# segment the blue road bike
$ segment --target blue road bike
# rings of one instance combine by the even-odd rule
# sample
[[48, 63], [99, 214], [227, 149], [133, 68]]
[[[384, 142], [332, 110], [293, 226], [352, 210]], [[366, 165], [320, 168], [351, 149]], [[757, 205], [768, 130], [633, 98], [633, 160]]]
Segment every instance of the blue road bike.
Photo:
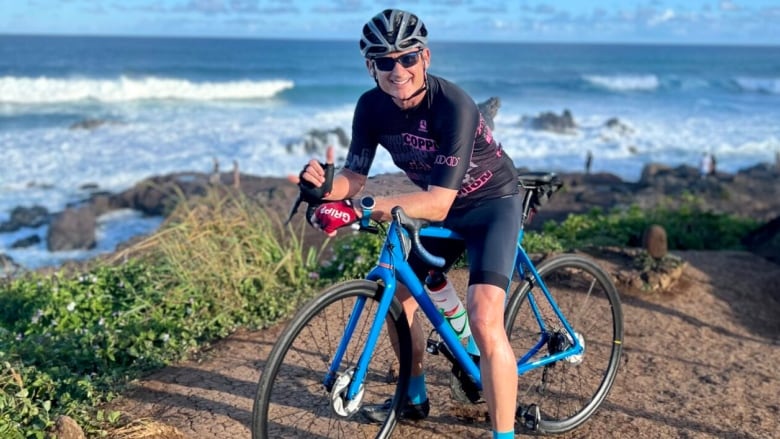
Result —
[[[482, 387], [478, 358], [469, 355], [458, 336], [442, 316], [407, 263], [409, 252], [415, 252], [433, 267], [441, 267], [445, 259], [429, 253], [420, 243], [420, 236], [451, 239], [460, 238], [455, 232], [408, 216], [397, 206], [385, 231], [387, 235], [376, 265], [364, 279], [336, 283], [303, 306], [287, 324], [269, 355], [260, 377], [253, 409], [252, 434], [254, 439], [316, 437], [389, 438], [397, 423], [399, 410], [405, 399], [411, 367], [411, 342], [407, 318], [394, 294], [398, 281], [407, 286], [433, 329], [427, 345], [428, 353], [441, 354], [453, 365], [448, 379], [453, 398], [463, 403], [478, 403]], [[553, 173], [531, 173], [518, 176], [518, 183], [525, 192], [514, 274], [505, 311], [505, 326], [516, 355], [518, 380], [517, 428], [540, 434], [564, 433], [578, 427], [595, 412], [607, 396], [617, 373], [622, 347], [622, 314], [618, 294], [608, 274], [592, 260], [578, 254], [562, 254], [543, 260], [537, 268], [521, 245], [525, 225], [539, 206], [563, 185]], [[359, 412], [364, 404], [381, 404], [391, 399], [390, 413], [383, 425], [371, 424]], [[364, 222], [360, 229], [376, 231], [376, 226]]]

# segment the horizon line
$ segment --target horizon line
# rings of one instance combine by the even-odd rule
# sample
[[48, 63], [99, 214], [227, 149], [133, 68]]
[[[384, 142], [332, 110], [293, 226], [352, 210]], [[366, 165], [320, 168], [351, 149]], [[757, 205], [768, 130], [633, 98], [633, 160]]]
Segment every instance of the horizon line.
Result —
[[[475, 40], [464, 40], [441, 38], [429, 44], [435, 45], [439, 43], [454, 44], [495, 44], [508, 45], [515, 44], [538, 45], [559, 45], [638, 46], [720, 47], [753, 47], [780, 48], [780, 43], [758, 42], [753, 43], [743, 42], [725, 42], [703, 41], [682, 42], [670, 41], [589, 41], [545, 40], [541, 41], [527, 40], [491, 40], [487, 39]], [[168, 39], [219, 40], [251, 40], [284, 41], [319, 42], [325, 43], [330, 42], [353, 42], [357, 43], [358, 39], [342, 37], [320, 38], [263, 36], [199, 35], [141, 35], [119, 34], [65, 34], [25, 33], [12, 33], [0, 32], [0, 37], [78, 38]]]

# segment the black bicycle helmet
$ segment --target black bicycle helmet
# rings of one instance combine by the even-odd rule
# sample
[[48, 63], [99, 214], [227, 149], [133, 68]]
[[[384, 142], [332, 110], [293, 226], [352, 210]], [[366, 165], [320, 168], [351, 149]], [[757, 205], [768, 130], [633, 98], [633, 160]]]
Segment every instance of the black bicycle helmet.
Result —
[[396, 9], [386, 9], [375, 16], [364, 25], [360, 42], [360, 50], [365, 58], [372, 58], [381, 57], [393, 52], [403, 51], [413, 48], [425, 48], [427, 44], [427, 29], [421, 20], [412, 13]]

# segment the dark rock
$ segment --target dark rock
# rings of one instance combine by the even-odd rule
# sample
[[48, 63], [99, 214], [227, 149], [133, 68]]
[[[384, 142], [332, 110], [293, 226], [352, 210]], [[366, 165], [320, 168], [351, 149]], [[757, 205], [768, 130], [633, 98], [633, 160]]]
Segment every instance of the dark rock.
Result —
[[570, 111], [566, 108], [560, 116], [552, 112], [545, 112], [536, 117], [530, 119], [530, 120], [524, 117], [521, 121], [521, 125], [527, 123], [534, 129], [548, 131], [560, 134], [570, 134], [576, 131], [577, 126]]
[[[304, 151], [308, 154], [316, 156], [324, 156], [328, 146], [334, 146], [331, 140], [332, 136], [336, 136], [337, 145], [343, 148], [348, 147], [350, 142], [349, 138], [346, 133], [342, 128], [338, 127], [330, 130], [323, 130], [315, 129], [311, 130], [303, 136], [302, 142]], [[291, 152], [299, 146], [301, 142], [289, 142], [286, 146], [288, 153]]]
[[617, 199], [616, 194], [609, 191], [580, 191], [574, 196], [574, 200], [578, 203], [593, 206], [610, 206], [615, 204]]
[[617, 118], [610, 118], [605, 122], [605, 126], [611, 130], [621, 135], [628, 135], [632, 134], [634, 130], [629, 126], [625, 124]]
[[93, 130], [107, 123], [107, 120], [99, 119], [84, 119], [84, 120], [74, 123], [69, 126], [69, 129], [74, 130], [80, 129], [87, 130]]
[[79, 189], [87, 191], [94, 191], [98, 189], [99, 187], [98, 183], [91, 182], [90, 183], [86, 183], [80, 186]]
[[0, 278], [5, 277], [12, 277], [19, 273], [22, 269], [11, 257], [5, 254], [0, 253]]
[[640, 183], [647, 186], [652, 186], [662, 191], [666, 188], [675, 187], [688, 186], [693, 182], [700, 182], [702, 179], [699, 170], [695, 167], [687, 165], [682, 165], [675, 167], [671, 167], [656, 163], [652, 163], [644, 166], [640, 179]]
[[40, 236], [36, 235], [30, 235], [30, 236], [20, 239], [12, 243], [11, 246], [12, 249], [29, 247], [37, 244], [41, 242]]
[[83, 206], [78, 208], [69, 208], [56, 216], [52, 221], [47, 234], [47, 247], [49, 251], [79, 250], [95, 248], [96, 242], [96, 236], [95, 234], [97, 221], [94, 211], [88, 206]]
[[68, 416], [60, 416], [56, 421], [50, 432], [50, 437], [58, 439], [84, 439], [87, 437], [77, 422]]
[[598, 173], [593, 173], [583, 176], [583, 180], [589, 185], [602, 186], [608, 186], [611, 188], [617, 186], [619, 186], [624, 183], [620, 177], [614, 174], [609, 173], [605, 172], [600, 172]]
[[92, 195], [89, 199], [88, 202], [94, 213], [98, 217], [112, 210], [116, 209], [121, 208], [121, 206], [115, 205], [113, 195], [107, 192], [101, 192]]
[[29, 181], [26, 186], [29, 188], [33, 188], [50, 189], [54, 187], [54, 185], [50, 183], [43, 182]]
[[49, 211], [44, 207], [38, 205], [31, 207], [16, 207], [11, 212], [9, 220], [0, 224], [0, 233], [12, 232], [20, 229], [24, 227], [38, 227], [49, 222]]
[[639, 182], [645, 185], [652, 185], [654, 181], [656, 176], [666, 175], [672, 171], [672, 167], [663, 164], [657, 163], [649, 163], [643, 167]]
[[483, 116], [487, 125], [492, 131], [494, 128], [494, 119], [500, 107], [501, 103], [499, 97], [490, 97], [485, 101], [478, 104], [479, 111]]
[[761, 163], [751, 167], [737, 171], [737, 176], [755, 179], [770, 180], [777, 179], [780, 175], [780, 169], [768, 163]]
[[185, 199], [195, 196], [204, 196], [211, 185], [208, 174], [189, 172], [184, 173], [176, 173], [163, 176], [155, 176], [137, 183], [134, 187], [124, 191], [110, 199], [109, 205], [116, 208], [131, 208], [142, 212], [147, 215], [154, 216], [167, 215], [181, 197]]
[[667, 234], [665, 230], [662, 226], [654, 224], [648, 227], [643, 234], [643, 246], [650, 256], [656, 259], [660, 259], [667, 255], [668, 251], [668, 245]]

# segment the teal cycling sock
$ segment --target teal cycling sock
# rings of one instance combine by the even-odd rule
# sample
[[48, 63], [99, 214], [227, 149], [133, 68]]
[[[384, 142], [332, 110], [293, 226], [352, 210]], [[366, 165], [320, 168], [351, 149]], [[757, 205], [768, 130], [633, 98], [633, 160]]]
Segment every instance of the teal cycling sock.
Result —
[[408, 388], [407, 395], [410, 403], [415, 404], [420, 404], [426, 400], [427, 400], [427, 394], [425, 380], [425, 374], [418, 376], [414, 376], [410, 377], [409, 387]]
[[513, 439], [514, 437], [514, 431], [500, 432], [493, 431], [493, 439]]

